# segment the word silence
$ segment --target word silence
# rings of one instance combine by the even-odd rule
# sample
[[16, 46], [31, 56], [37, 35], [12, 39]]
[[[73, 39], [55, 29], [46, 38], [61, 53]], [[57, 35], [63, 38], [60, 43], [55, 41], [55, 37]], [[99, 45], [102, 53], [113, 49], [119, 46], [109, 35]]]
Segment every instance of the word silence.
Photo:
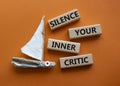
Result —
[[51, 29], [52, 30], [56, 29], [57, 28], [65, 25], [80, 19], [80, 15], [77, 9], [73, 9], [75, 10], [70, 11], [59, 16], [49, 20], [48, 22]]
[[93, 59], [92, 54], [83, 54], [85, 55], [72, 56], [68, 57], [64, 57], [60, 58], [60, 68], [68, 68], [73, 67], [84, 66], [93, 64]]
[[72, 39], [80, 38], [94, 36], [103, 34], [102, 33], [102, 32], [100, 24], [94, 24], [96, 25], [83, 26], [84, 27], [71, 28], [67, 31], [69, 31], [69, 38]]
[[52, 39], [48, 39], [48, 43], [47, 48], [51, 50], [54, 50], [68, 52], [75, 53], [79, 53], [80, 49], [80, 43], [72, 42], [65, 41], [61, 40]]

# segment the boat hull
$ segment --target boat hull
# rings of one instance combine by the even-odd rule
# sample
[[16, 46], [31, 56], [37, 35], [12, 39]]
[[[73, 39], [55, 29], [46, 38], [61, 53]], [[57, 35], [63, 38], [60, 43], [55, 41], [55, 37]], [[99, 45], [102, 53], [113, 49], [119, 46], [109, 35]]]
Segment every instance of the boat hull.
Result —
[[31, 60], [23, 58], [15, 57], [13, 57], [12, 60], [12, 64], [17, 67], [26, 68], [44, 68], [53, 67], [57, 64], [55, 62], [49, 61], [43, 61]]

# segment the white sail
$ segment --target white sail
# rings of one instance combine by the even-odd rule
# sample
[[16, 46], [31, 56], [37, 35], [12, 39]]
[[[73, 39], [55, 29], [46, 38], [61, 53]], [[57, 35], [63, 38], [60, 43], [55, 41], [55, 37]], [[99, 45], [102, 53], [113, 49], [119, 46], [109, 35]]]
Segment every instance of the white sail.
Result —
[[43, 56], [44, 46], [44, 16], [43, 16], [39, 25], [36, 31], [29, 42], [21, 48], [22, 53], [23, 53], [35, 59], [42, 60], [43, 60]]
[[42, 17], [42, 19], [36, 31], [29, 42], [21, 48], [22, 53], [23, 53], [35, 59], [41, 60], [39, 61], [35, 60], [31, 60], [23, 58], [15, 57], [12, 58], [12, 62], [11, 62], [14, 66], [24, 68], [48, 68], [53, 67], [57, 64], [55, 62], [49, 61], [43, 61], [43, 57], [44, 45], [44, 17]]

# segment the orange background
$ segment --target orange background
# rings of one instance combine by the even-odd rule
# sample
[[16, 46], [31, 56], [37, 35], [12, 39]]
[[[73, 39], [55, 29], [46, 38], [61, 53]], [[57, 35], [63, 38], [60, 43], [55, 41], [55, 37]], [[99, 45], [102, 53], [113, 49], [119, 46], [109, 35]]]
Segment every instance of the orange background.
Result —
[[[120, 0], [71, 0], [35, 0], [1, 0], [0, 3], [0, 62], [0, 86], [120, 86], [120, 37], [119, 39], [120, 33]], [[69, 41], [68, 32], [68, 28], [88, 25], [92, 25], [93, 24], [101, 24], [103, 33], [100, 37], [96, 37], [90, 38], [73, 40], [73, 41], [82, 43], [81, 44], [81, 48], [79, 55], [82, 54], [93, 53], [94, 63], [92, 66], [73, 68], [69, 69], [61, 70], [59, 66], [59, 58], [62, 57], [67, 56], [71, 56], [74, 54], [60, 52], [56, 51], [48, 51], [47, 48], [47, 44], [48, 38], [52, 38], [56, 39], [67, 40]], [[18, 56], [30, 59], [31, 58], [21, 53], [20, 48], [27, 43], [27, 41], [31, 38], [35, 31], [43, 15], [45, 15], [46, 16], [45, 21], [45, 48], [44, 52], [45, 60], [51, 60], [56, 62], [57, 64], [55, 67], [50, 70], [44, 69], [26, 69], [16, 68], [12, 65], [11, 64], [11, 60], [13, 56]], [[53, 31], [51, 31], [47, 22], [50, 19], [71, 10], [75, 8], [76, 8], [78, 9], [81, 16], [81, 17], [80, 21], [75, 22], [66, 26], [62, 27], [57, 30]]]

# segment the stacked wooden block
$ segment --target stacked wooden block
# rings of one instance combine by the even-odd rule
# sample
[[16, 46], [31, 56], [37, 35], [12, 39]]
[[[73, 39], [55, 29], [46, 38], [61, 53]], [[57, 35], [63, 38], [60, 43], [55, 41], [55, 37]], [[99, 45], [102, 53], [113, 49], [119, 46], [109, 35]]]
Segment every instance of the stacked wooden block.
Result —
[[[81, 38], [94, 36], [101, 35], [102, 33], [100, 24], [97, 24], [93, 25], [79, 27], [71, 28], [68, 29], [69, 34], [69, 38], [72, 39], [74, 39]], [[89, 65], [93, 64], [93, 58], [92, 54], [86, 54], [82, 55], [79, 55], [67, 57], [62, 57], [58, 60], [60, 60], [60, 67], [63, 68], [67, 68], [81, 66]], [[60, 40], [52, 39], [48, 39], [48, 43], [47, 48], [50, 50], [54, 50], [61, 51], [65, 52], [76, 53], [78, 54], [80, 51], [80, 43], [73, 42]], [[52, 30], [54, 30], [58, 28], [73, 22], [78, 20], [80, 19], [80, 15], [77, 9], [73, 9], [75, 10], [70, 11], [59, 16], [49, 20], [48, 22], [51, 29]]]

